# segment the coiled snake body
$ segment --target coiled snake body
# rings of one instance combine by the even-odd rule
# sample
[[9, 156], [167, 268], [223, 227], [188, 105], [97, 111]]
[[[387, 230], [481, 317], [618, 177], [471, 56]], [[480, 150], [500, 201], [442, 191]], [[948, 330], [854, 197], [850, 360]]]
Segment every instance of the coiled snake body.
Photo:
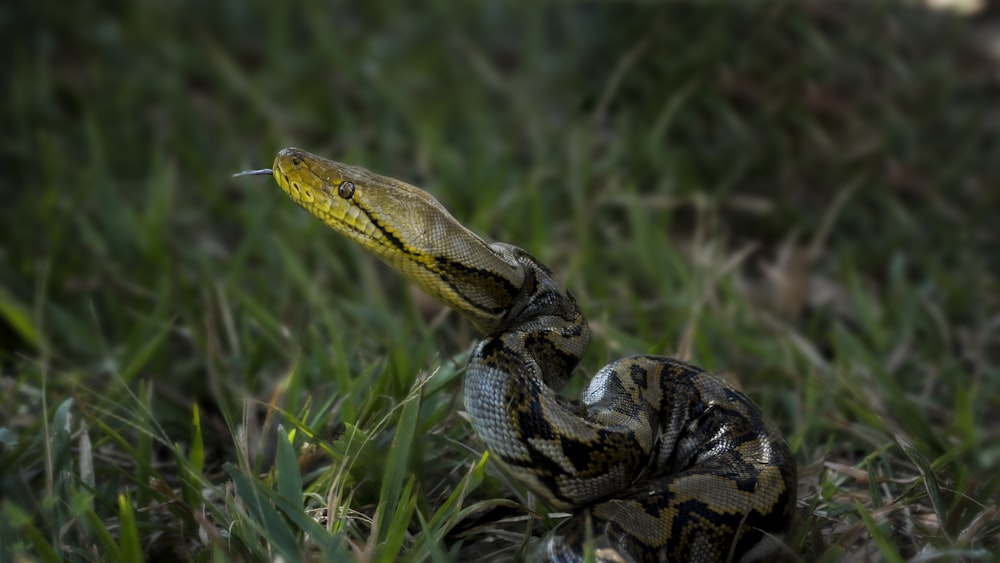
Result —
[[272, 169], [246, 173], [269, 173], [293, 200], [334, 229], [360, 244], [434, 297], [466, 316], [485, 336], [472, 355], [465, 378], [465, 404], [477, 433], [510, 472], [554, 507], [577, 512], [543, 539], [534, 556], [545, 561], [580, 561], [588, 548], [603, 561], [721, 561], [757, 558], [774, 547], [772, 537], [785, 530], [794, 503], [795, 465], [788, 447], [746, 396], [703, 370], [671, 358], [647, 355], [624, 358], [602, 368], [576, 402], [557, 394], [584, 353], [589, 337], [588, 325], [572, 295], [555, 281], [550, 271], [522, 249], [502, 243], [488, 244], [459, 223], [430, 194], [402, 182], [288, 147], [278, 153]]

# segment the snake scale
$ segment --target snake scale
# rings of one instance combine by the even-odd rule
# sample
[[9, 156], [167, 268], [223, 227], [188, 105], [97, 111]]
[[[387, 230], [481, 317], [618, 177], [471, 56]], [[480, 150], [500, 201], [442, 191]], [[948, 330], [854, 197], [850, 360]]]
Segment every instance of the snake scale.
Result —
[[431, 295], [467, 317], [484, 336], [472, 354], [465, 377], [465, 405], [477, 434], [508, 471], [552, 506], [575, 514], [546, 535], [532, 554], [541, 561], [580, 561], [589, 556], [598, 561], [730, 561], [759, 559], [777, 548], [779, 537], [790, 521], [795, 496], [796, 468], [789, 447], [748, 398], [723, 381], [694, 366], [664, 356], [640, 355], [617, 360], [599, 371], [576, 401], [558, 394], [584, 353], [589, 339], [588, 325], [572, 294], [555, 280], [551, 271], [525, 251], [509, 244], [486, 242], [459, 223], [431, 195], [409, 184], [288, 147], [278, 153], [272, 168], [240, 174], [271, 174], [289, 197], [321, 221], [365, 248]]

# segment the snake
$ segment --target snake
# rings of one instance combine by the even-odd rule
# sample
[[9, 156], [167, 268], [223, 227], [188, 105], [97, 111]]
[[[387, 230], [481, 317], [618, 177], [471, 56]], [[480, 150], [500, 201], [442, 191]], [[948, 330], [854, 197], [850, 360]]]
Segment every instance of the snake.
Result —
[[555, 509], [572, 513], [533, 546], [531, 561], [751, 561], [770, 556], [779, 550], [795, 504], [796, 465], [785, 439], [747, 396], [716, 375], [677, 359], [654, 355], [636, 355], [620, 359], [598, 370], [576, 400], [560, 394], [585, 353], [590, 335], [588, 324], [574, 296], [557, 281], [552, 271], [522, 248], [499, 242], [488, 243], [459, 222], [429, 193], [405, 182], [318, 156], [297, 148], [280, 149], [270, 169], [249, 170], [236, 175], [271, 175], [285, 193], [310, 214], [370, 252], [415, 285], [469, 320], [482, 336], [472, 351], [464, 377], [464, 405], [475, 431], [493, 457], [513, 477]]

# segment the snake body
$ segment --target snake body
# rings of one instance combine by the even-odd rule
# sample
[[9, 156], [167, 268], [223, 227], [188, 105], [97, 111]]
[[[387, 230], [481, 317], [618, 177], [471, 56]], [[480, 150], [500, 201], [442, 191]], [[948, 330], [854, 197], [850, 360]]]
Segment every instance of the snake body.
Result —
[[430, 194], [403, 182], [289, 147], [279, 152], [270, 171], [281, 188], [304, 209], [383, 260], [429, 294], [468, 318], [484, 336], [473, 352], [465, 378], [465, 404], [475, 430], [491, 453], [518, 479], [553, 506], [576, 513], [545, 536], [533, 554], [537, 560], [582, 561], [589, 551], [600, 561], [730, 561], [756, 559], [776, 547], [773, 537], [782, 533], [790, 520], [797, 471], [789, 447], [746, 396], [700, 368], [667, 357], [647, 355], [627, 357], [602, 368], [577, 401], [558, 394], [584, 353], [589, 339], [588, 325], [572, 294], [560, 285], [546, 267], [521, 248], [501, 243], [489, 244], [459, 223]]

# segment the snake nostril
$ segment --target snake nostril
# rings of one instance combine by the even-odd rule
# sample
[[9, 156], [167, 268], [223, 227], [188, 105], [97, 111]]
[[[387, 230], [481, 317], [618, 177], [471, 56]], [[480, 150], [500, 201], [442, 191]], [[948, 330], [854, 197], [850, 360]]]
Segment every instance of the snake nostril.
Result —
[[296, 166], [300, 165], [302, 162], [302, 160], [301, 159], [297, 157], [293, 157], [291, 160], [292, 164]]

